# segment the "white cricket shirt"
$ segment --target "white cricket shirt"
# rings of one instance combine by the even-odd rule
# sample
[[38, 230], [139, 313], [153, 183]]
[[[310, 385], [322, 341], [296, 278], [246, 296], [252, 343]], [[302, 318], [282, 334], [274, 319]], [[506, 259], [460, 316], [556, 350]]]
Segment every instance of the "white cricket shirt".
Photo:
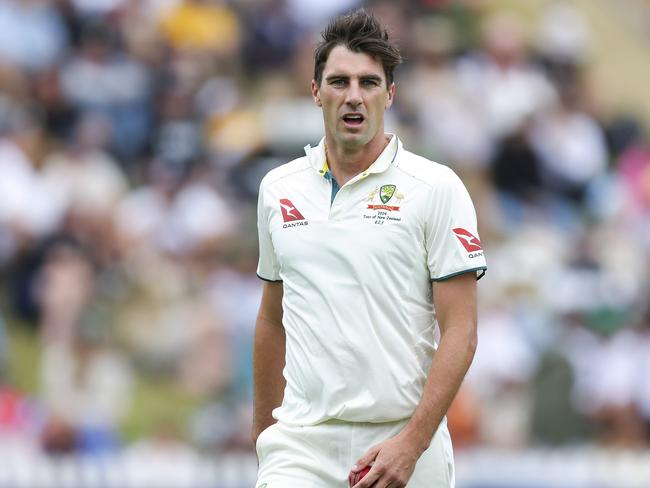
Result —
[[482, 275], [487, 267], [478, 237], [475, 211], [464, 185], [451, 169], [406, 151], [395, 135], [376, 161], [364, 172], [343, 185], [333, 198], [332, 182], [325, 159], [324, 140], [316, 147], [305, 147], [306, 155], [269, 172], [261, 183], [258, 204], [258, 224], [260, 255], [257, 273], [263, 280], [283, 282], [283, 323], [286, 334], [286, 387], [282, 405], [273, 412], [275, 418], [291, 425], [315, 424], [330, 419], [359, 422], [393, 421], [409, 417], [417, 407], [436, 346], [434, 339], [435, 317], [432, 303], [431, 280], [442, 280], [468, 271]]

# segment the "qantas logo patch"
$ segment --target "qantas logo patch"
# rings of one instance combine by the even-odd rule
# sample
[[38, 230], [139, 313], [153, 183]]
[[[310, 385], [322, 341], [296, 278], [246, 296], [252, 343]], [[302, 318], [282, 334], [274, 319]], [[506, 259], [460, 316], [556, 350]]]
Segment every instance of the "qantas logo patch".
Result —
[[482, 251], [481, 243], [479, 239], [464, 228], [454, 228], [453, 231], [456, 236], [466, 250], [471, 253], [471, 252]]
[[291, 222], [296, 221], [305, 220], [303, 216], [297, 209], [290, 200], [286, 199], [280, 199], [279, 201], [284, 222]]
[[302, 226], [308, 225], [308, 221], [306, 221], [302, 214], [298, 210], [289, 199], [280, 199], [279, 202], [281, 210], [284, 223], [282, 227], [286, 229], [287, 228]]

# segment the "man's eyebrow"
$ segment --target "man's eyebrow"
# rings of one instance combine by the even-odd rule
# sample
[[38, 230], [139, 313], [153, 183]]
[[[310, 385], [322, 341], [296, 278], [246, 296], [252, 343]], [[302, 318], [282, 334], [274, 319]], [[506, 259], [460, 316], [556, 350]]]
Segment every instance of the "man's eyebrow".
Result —
[[336, 73], [329, 75], [325, 78], [327, 80], [344, 79], [348, 79], [351, 77], [350, 76], [345, 74], [339, 73]]
[[369, 75], [364, 75], [360, 76], [360, 79], [369, 80], [375, 80], [380, 81], [382, 80], [381, 76], [373, 74], [367, 74]]
[[[339, 79], [349, 79], [351, 76], [348, 74], [338, 73], [334, 73], [329, 75], [324, 79], [327, 81]], [[363, 74], [358, 76], [359, 79], [368, 80], [373, 80], [380, 81], [382, 80], [381, 76], [374, 74]]]

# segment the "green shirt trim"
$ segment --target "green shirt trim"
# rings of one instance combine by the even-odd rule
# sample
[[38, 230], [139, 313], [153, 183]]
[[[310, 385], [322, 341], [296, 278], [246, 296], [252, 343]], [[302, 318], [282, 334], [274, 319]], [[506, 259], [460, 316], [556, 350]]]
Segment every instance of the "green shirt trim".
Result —
[[482, 271], [481, 273], [477, 275], [477, 281], [481, 279], [485, 274], [487, 269], [487, 266], [477, 267], [457, 272], [438, 278], [431, 278], [431, 281], [437, 282], [446, 280], [453, 277], [467, 273], [473, 272]]

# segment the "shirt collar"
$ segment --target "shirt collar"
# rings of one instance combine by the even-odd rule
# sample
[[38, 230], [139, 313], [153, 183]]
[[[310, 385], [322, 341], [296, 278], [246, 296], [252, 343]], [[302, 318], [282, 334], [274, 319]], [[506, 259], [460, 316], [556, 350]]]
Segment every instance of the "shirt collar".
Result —
[[[390, 137], [390, 141], [379, 156], [360, 176], [366, 176], [373, 173], [380, 173], [385, 171], [389, 168], [391, 164], [395, 163], [398, 154], [402, 148], [402, 144], [398, 137], [394, 134], [387, 133], [386, 135]], [[316, 147], [307, 144], [304, 149], [311, 166], [322, 176], [325, 176], [329, 171], [325, 154], [325, 139], [324, 136]]]

